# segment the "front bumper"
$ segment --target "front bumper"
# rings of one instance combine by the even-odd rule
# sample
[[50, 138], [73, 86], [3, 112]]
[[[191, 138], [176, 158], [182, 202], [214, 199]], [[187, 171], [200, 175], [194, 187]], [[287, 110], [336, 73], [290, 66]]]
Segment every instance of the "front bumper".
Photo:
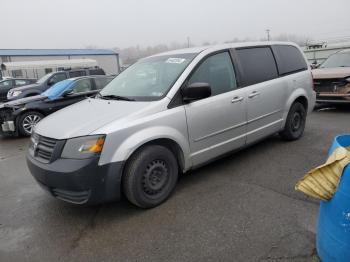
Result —
[[2, 132], [13, 132], [17, 129], [15, 129], [15, 125], [14, 121], [5, 121], [1, 124], [1, 128]]
[[0, 109], [0, 133], [7, 134], [16, 132], [16, 116], [14, 110], [10, 108], [6, 108], [2, 107]]
[[121, 192], [121, 179], [124, 162], [117, 162], [101, 166], [98, 165], [99, 158], [85, 159], [81, 160], [73, 159], [58, 159], [53, 162], [48, 164], [42, 163], [37, 160], [29, 153], [27, 155], [27, 164], [31, 173], [38, 183], [53, 196], [61, 200], [75, 204], [96, 204], [119, 200]]
[[350, 103], [350, 94], [329, 93], [328, 93], [317, 93], [316, 100], [316, 102], [321, 103], [346, 103], [346, 104]]

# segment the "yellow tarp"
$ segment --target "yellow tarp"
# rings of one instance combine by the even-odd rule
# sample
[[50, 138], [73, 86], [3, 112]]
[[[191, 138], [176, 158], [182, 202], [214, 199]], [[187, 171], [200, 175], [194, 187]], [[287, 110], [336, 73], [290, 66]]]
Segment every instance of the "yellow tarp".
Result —
[[342, 174], [344, 169], [350, 162], [350, 148], [338, 147], [334, 151], [329, 157], [326, 163], [310, 171], [300, 180], [298, 182], [295, 187], [295, 190], [301, 191], [309, 196], [322, 200], [330, 200], [333, 196], [336, 191]]

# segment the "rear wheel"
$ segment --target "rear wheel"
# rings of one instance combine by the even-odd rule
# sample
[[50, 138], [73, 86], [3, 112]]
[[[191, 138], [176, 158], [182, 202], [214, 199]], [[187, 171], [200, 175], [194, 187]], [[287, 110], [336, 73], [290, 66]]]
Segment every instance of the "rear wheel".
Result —
[[289, 140], [290, 141], [298, 139], [301, 137], [304, 131], [305, 127], [306, 119], [306, 115], [307, 115], [305, 107], [299, 102], [295, 102], [291, 107], [287, 117], [286, 123], [284, 129], [284, 130], [279, 133], [281, 137], [285, 140]]
[[36, 124], [43, 119], [44, 115], [38, 112], [34, 111], [29, 111], [31, 112], [27, 112], [21, 115], [18, 120], [18, 129], [20, 134], [24, 136], [29, 136], [31, 135]]
[[175, 187], [178, 177], [178, 166], [177, 161], [174, 155], [170, 150], [163, 146], [157, 145], [148, 145], [135, 153], [128, 161], [123, 178], [123, 184], [124, 194], [130, 202], [142, 208], [152, 208], [162, 203], [168, 198]]

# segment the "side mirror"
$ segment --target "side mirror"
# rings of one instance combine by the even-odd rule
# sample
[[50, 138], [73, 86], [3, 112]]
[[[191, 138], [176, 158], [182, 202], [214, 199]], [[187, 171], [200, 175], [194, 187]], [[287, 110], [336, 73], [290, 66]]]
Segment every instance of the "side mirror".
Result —
[[53, 80], [54, 79], [49, 79], [47, 83], [48, 86], [51, 86], [55, 84]]
[[196, 82], [198, 83], [193, 83], [187, 86], [186, 86], [182, 89], [182, 93], [183, 99], [185, 102], [189, 102], [201, 99], [206, 98], [211, 96], [211, 88], [209, 84], [208, 83], [204, 83]]
[[320, 64], [318, 63], [313, 63], [310, 65], [311, 69], [315, 69], [319, 68]]
[[67, 89], [69, 90], [65, 90], [62, 95], [62, 97], [64, 97], [69, 96], [73, 94], [73, 90], [71, 89]]

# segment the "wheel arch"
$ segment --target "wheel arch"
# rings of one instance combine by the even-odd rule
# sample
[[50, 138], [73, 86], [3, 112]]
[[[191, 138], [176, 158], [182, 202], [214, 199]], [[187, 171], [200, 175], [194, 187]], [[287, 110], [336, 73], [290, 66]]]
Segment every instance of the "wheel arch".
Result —
[[308, 101], [306, 97], [304, 96], [298, 96], [300, 97], [296, 98], [292, 104], [295, 104], [293, 103], [297, 102], [301, 103], [304, 107], [307, 113], [308, 109], [308, 105], [309, 107], [308, 102]]
[[180, 169], [183, 170], [185, 169], [185, 159], [183, 150], [177, 142], [169, 138], [157, 138], [144, 143], [137, 148], [132, 152], [130, 154], [127, 160], [127, 162], [130, 158], [130, 157], [143, 148], [149, 145], [160, 145], [165, 147], [171, 151], [173, 153], [177, 160]]
[[283, 122], [281, 128], [282, 129], [283, 129], [286, 123], [287, 117], [291, 107], [295, 102], [300, 102], [305, 108], [306, 112], [310, 111], [309, 110], [309, 103], [308, 96], [305, 90], [301, 89], [296, 89], [292, 94], [287, 101], [285, 109], [283, 115]]
[[45, 116], [46, 116], [45, 112], [39, 109], [35, 109], [27, 108], [26, 109], [18, 111], [19, 112], [15, 112], [18, 114], [15, 115], [16, 119], [17, 122], [19, 118], [19, 117], [26, 113], [31, 112], [37, 112]]
[[22, 110], [18, 112], [17, 113], [15, 116], [16, 129], [18, 132], [19, 128], [19, 121], [21, 116], [26, 113], [31, 112], [37, 112], [41, 114], [45, 117], [46, 115], [43, 111], [39, 109], [40, 110], [36, 109], [32, 109], [28, 108], [29, 109]]
[[155, 126], [140, 130], [131, 135], [126, 132], [122, 135], [117, 132], [115, 134], [107, 136], [107, 140], [105, 144], [108, 145], [103, 151], [100, 160], [100, 165], [112, 162], [125, 162], [138, 150], [146, 145], [155, 144], [163, 145], [172, 151], [178, 160], [179, 162], [179, 167], [184, 171], [188, 170], [191, 166], [191, 162], [189, 158], [190, 150], [187, 136], [187, 132], [185, 133], [171, 127], [165, 126]]

